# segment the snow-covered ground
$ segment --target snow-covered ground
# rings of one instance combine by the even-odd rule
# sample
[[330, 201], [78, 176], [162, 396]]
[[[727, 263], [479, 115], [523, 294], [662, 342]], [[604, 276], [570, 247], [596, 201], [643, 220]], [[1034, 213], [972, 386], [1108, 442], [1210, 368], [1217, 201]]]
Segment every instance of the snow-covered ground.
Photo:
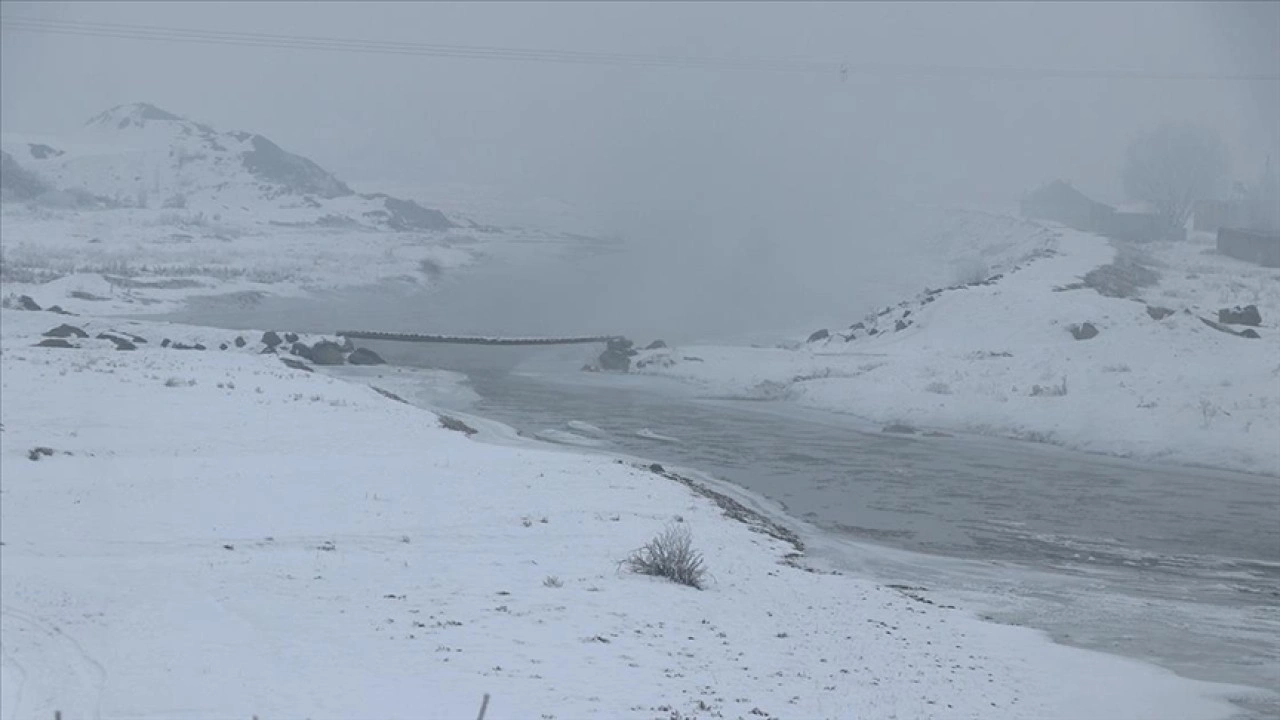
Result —
[[[731, 520], [713, 499], [630, 460], [575, 454], [534, 444], [496, 424], [469, 418], [477, 435], [443, 429], [437, 415], [369, 388], [396, 371], [361, 369], [353, 381], [287, 368], [250, 333], [5, 309], [0, 315], [0, 718], [89, 717], [471, 717], [490, 693], [487, 718], [705, 718], [720, 717], [891, 718], [1205, 718], [1229, 716], [1232, 688], [1189, 681], [1137, 662], [1052, 644], [1035, 631], [990, 624], [858, 578], [812, 571], [759, 519]], [[673, 522], [689, 527], [712, 575], [704, 591], [626, 572], [618, 561]], [[65, 320], [89, 332], [76, 348], [33, 347], [43, 332]], [[96, 334], [113, 329], [149, 339], [135, 351], [119, 351]], [[163, 349], [161, 338], [206, 344], [208, 351]]]
[[[1280, 476], [1280, 272], [1218, 255], [1209, 237], [1118, 250], [1101, 237], [1019, 220], [993, 224], [992, 216], [977, 213], [966, 228], [963, 213], [952, 217], [937, 235], [958, 268], [995, 276], [992, 282], [923, 293], [908, 301], [874, 311], [850, 328], [832, 329], [828, 338], [781, 347], [680, 347], [641, 353], [633, 366], [637, 371], [679, 378], [696, 384], [708, 394], [782, 400], [863, 418], [876, 427], [899, 425], [921, 429], [1003, 436], [1140, 459], [1208, 465]], [[1088, 272], [1118, 260], [1126, 268], [1138, 263], [1157, 274], [1157, 283], [1132, 289], [1131, 297], [1108, 297], [1080, 284]], [[1255, 304], [1263, 317], [1258, 339], [1240, 338], [1205, 325], [1201, 317], [1216, 321], [1218, 308]], [[1090, 322], [1100, 333], [1091, 339], [1075, 340], [1068, 328]]]

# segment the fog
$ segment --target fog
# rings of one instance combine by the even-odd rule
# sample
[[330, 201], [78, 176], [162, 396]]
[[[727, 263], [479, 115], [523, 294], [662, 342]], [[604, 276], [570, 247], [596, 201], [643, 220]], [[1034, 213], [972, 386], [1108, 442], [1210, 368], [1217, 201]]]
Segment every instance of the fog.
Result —
[[[6, 4], [5, 15], [289, 35], [748, 60], [752, 67], [644, 67], [348, 53], [13, 32], [4, 33], [0, 114], [5, 130], [61, 133], [107, 107], [142, 100], [220, 128], [258, 131], [323, 165], [361, 189], [449, 182], [498, 184], [524, 194], [564, 198], [601, 230], [618, 233], [642, 249], [627, 266], [636, 272], [620, 295], [595, 282], [571, 287], [561, 300], [593, 297], [598, 316], [611, 296], [618, 311], [649, 299], [645, 326], [681, 320], [702, 332], [731, 319], [788, 326], [822, 314], [858, 313], [869, 296], [853, 292], [880, 274], [893, 272], [894, 243], [878, 231], [874, 209], [891, 200], [1008, 207], [1025, 190], [1054, 177], [1065, 177], [1103, 199], [1120, 200], [1119, 165], [1132, 134], [1165, 121], [1202, 123], [1220, 132], [1233, 154], [1233, 177], [1252, 180], [1268, 154], [1280, 158], [1280, 93], [1275, 82], [1125, 77], [1129, 74], [1280, 73], [1280, 15], [1275, 4], [1112, 3], [586, 4], [230, 3]], [[829, 71], [771, 70], [762, 65], [781, 58], [831, 62]], [[965, 68], [1016, 69], [1015, 75], [956, 71]], [[952, 69], [947, 72], [901, 72], [901, 66]], [[1042, 70], [1090, 74], [1073, 78]]]

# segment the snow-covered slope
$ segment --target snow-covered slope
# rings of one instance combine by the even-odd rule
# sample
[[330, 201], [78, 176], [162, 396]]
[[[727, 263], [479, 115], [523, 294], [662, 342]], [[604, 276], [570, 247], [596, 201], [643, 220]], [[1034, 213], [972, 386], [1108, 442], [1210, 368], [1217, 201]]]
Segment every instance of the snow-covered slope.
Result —
[[[849, 326], [820, 330], [811, 340], [777, 348], [687, 347], [643, 352], [633, 365], [639, 372], [674, 376], [699, 384], [712, 394], [783, 400], [864, 418], [875, 427], [896, 425], [1018, 438], [1113, 455], [1224, 467], [1280, 476], [1280, 272], [1218, 255], [1208, 237], [1136, 247], [1114, 246], [1103, 238], [1071, 230], [982, 214], [956, 213], [939, 225], [938, 257], [975, 259], [974, 269], [992, 273], [987, 279], [927, 290], [909, 300], [873, 310]], [[1263, 321], [1252, 339], [1213, 328], [1219, 309], [1250, 304], [1258, 306]], [[1087, 322], [1097, 336], [1074, 338]]]
[[374, 227], [396, 230], [446, 230], [454, 225], [443, 213], [383, 194], [356, 194], [346, 184], [309, 159], [286, 151], [264, 136], [245, 132], [222, 132], [146, 103], [119, 106], [97, 115], [69, 137], [53, 138], [5, 134], [2, 147], [22, 169], [33, 173], [48, 184], [63, 190], [84, 190], [110, 204], [121, 207], [183, 209], [232, 219], [238, 217], [268, 218], [280, 222]]

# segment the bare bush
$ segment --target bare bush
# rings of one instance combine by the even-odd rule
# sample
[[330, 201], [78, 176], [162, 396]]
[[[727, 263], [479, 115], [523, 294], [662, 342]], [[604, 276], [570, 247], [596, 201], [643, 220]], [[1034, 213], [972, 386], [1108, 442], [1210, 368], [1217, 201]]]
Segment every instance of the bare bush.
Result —
[[940, 382], [933, 382], [925, 387], [925, 391], [933, 394], [948, 395], [952, 394], [952, 390], [946, 383]]
[[642, 547], [632, 552], [622, 563], [634, 573], [666, 578], [676, 583], [703, 590], [706, 576], [705, 563], [701, 553], [693, 549], [691, 533], [687, 526], [672, 524]]
[[1034, 397], [1060, 397], [1068, 394], [1066, 377], [1064, 377], [1060, 384], [1046, 386], [1042, 386], [1038, 384], [1032, 386], [1030, 394]]
[[550, 575], [544, 579], [543, 584], [545, 587], [552, 588], [558, 588], [563, 587], [563, 581], [556, 576]]

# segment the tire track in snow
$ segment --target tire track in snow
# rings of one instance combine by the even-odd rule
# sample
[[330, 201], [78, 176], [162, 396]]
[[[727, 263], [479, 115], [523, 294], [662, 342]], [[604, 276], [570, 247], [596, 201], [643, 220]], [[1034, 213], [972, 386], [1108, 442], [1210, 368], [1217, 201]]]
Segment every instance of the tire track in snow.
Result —
[[58, 627], [45, 622], [33, 614], [5, 605], [0, 607], [0, 635], [4, 640], [0, 661], [6, 669], [6, 680], [12, 680], [15, 673], [18, 677], [19, 686], [6, 701], [4, 720], [53, 716], [54, 711], [60, 711], [67, 717], [101, 718], [101, 697], [106, 680], [106, 672], [102, 665], [88, 654], [76, 639]]

